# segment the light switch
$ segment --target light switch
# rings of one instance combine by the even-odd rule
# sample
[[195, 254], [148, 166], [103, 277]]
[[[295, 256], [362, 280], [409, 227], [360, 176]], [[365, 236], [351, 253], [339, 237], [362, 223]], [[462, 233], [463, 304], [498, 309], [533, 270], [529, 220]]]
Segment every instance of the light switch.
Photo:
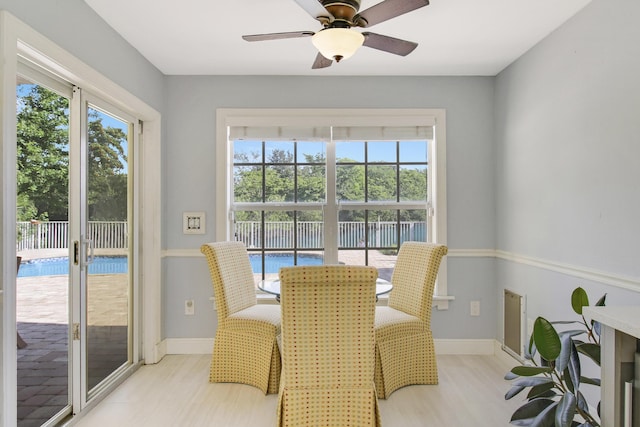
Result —
[[205, 223], [205, 212], [183, 212], [183, 234], [205, 234], [206, 230]]

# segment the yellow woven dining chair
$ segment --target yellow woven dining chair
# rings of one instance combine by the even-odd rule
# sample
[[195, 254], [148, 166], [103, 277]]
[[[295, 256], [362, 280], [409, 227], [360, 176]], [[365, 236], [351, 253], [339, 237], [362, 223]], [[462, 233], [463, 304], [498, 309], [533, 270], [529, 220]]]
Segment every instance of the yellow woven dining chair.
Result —
[[444, 245], [413, 241], [403, 243], [399, 251], [391, 280], [393, 287], [388, 299], [388, 305], [376, 307], [375, 329], [376, 347], [376, 358], [375, 381], [378, 398], [385, 399], [398, 388], [415, 384], [438, 384], [438, 375], [433, 337], [431, 329], [431, 314], [434, 289], [437, 275], [442, 257], [447, 254], [448, 248]]
[[281, 325], [280, 309], [279, 305], [257, 304], [254, 276], [246, 248], [242, 242], [230, 241], [205, 244], [201, 246], [201, 251], [206, 257], [210, 271], [216, 305], [218, 323], [215, 337], [209, 377], [210, 382], [232, 382], [252, 385], [267, 393], [273, 394], [278, 393], [281, 369], [281, 361], [277, 341]]
[[377, 271], [374, 267], [337, 265], [285, 267], [280, 269], [282, 322], [282, 348], [283, 366], [277, 412], [277, 426], [282, 427], [313, 427], [380, 426], [380, 420], [374, 382], [375, 347], [374, 340], [375, 292]]

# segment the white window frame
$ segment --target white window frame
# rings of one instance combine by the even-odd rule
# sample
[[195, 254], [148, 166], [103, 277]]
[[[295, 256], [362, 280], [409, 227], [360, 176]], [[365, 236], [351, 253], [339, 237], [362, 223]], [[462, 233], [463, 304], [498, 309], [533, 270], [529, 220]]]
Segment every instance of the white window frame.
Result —
[[[344, 126], [425, 126], [434, 125], [434, 139], [429, 145], [429, 182], [434, 183], [429, 187], [432, 215], [428, 216], [430, 241], [447, 245], [446, 178], [446, 113], [444, 109], [225, 109], [216, 110], [216, 180], [217, 184], [215, 222], [216, 240], [232, 240], [232, 221], [231, 210], [232, 198], [233, 156], [229, 134], [230, 127], [289, 126], [293, 127]], [[439, 310], [448, 309], [448, 301], [452, 299], [447, 292], [447, 264], [446, 257], [442, 261], [439, 273], [434, 302]]]

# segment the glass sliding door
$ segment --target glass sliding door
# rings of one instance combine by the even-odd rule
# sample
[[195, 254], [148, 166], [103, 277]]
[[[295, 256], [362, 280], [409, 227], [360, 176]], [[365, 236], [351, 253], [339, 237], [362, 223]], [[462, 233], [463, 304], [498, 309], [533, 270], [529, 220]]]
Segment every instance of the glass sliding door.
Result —
[[17, 359], [17, 426], [40, 425], [60, 419], [71, 413], [69, 300], [70, 288], [68, 231], [69, 219], [69, 111], [71, 87], [39, 75], [38, 83], [30, 77], [33, 73], [23, 69], [16, 86], [17, 116], [17, 252], [19, 259], [16, 298], [16, 315], [18, 340]]
[[22, 63], [16, 83], [17, 120], [17, 243], [18, 267], [16, 319], [19, 347], [17, 351], [17, 425], [21, 427], [56, 425], [66, 418], [83, 411], [89, 402], [112, 388], [140, 356], [134, 347], [133, 272], [134, 263], [133, 202], [133, 155], [138, 126], [134, 118], [91, 95], [38, 69]]
[[89, 103], [86, 110], [87, 120], [87, 156], [86, 203], [86, 239], [89, 252], [87, 261], [86, 312], [86, 342], [87, 390], [90, 395], [107, 377], [131, 364], [131, 343], [130, 319], [131, 315], [130, 248], [129, 214], [130, 210], [129, 173], [128, 160], [132, 124]]

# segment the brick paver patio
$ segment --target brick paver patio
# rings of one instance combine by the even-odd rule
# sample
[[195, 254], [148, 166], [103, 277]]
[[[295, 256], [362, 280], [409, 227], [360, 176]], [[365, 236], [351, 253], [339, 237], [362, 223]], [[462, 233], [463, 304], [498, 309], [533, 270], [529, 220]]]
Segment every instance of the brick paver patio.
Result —
[[[68, 318], [68, 276], [37, 276], [17, 278], [17, 322], [18, 332], [28, 346], [17, 350], [17, 373], [18, 427], [33, 427], [40, 426], [66, 406], [69, 401], [68, 374], [68, 341], [69, 337]], [[94, 386], [127, 360], [127, 274], [122, 274], [108, 275], [90, 275], [89, 283], [88, 326], [88, 352], [89, 388]]]

